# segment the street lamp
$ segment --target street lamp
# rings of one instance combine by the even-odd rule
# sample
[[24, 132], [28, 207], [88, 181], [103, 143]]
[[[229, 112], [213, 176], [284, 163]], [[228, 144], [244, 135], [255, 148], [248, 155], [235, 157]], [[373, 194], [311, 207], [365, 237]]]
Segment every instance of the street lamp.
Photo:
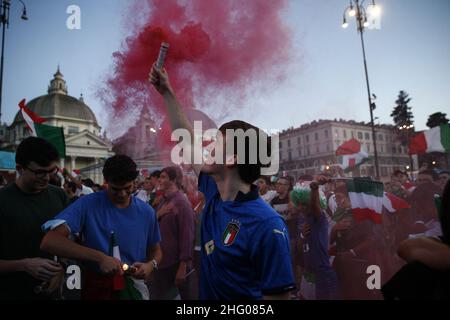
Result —
[[[371, 128], [372, 132], [374, 153], [375, 169], [376, 178], [379, 179], [379, 165], [374, 122], [373, 111], [376, 107], [373, 101], [369, 83], [368, 71], [365, 50], [364, 39], [363, 35], [365, 28], [369, 27], [370, 25], [368, 18], [367, 10], [364, 6], [365, 0], [350, 0], [350, 4], [345, 10], [343, 16], [343, 22], [342, 27], [347, 29], [348, 25], [346, 17], [347, 14], [350, 17], [355, 17], [357, 22], [357, 29], [360, 35], [364, 64], [366, 82], [371, 122]], [[372, 4], [370, 8], [372, 14], [380, 14], [379, 8], [375, 5], [375, 1], [372, 0]]]
[[[410, 140], [410, 136], [411, 130], [414, 130], [414, 125], [410, 122], [408, 120], [408, 122], [400, 126], [399, 129], [402, 132], [406, 132], [407, 141], [407, 145], [408, 144]], [[414, 170], [414, 165], [411, 153], [409, 152], [409, 148], [408, 146], [408, 150], [410, 162], [410, 166], [408, 166], [411, 170], [411, 174]]]
[[[9, 24], [9, 13], [11, 0], [2, 0], [1, 7], [0, 23], [2, 24], [2, 46], [1, 51], [0, 74], [0, 123], [1, 125], [2, 107], [2, 97], [3, 81], [4, 59], [5, 38], [6, 34], [6, 30]], [[21, 0], [17, 0], [20, 1], [23, 7], [21, 19], [24, 20], [28, 20], [26, 8], [25, 3]]]

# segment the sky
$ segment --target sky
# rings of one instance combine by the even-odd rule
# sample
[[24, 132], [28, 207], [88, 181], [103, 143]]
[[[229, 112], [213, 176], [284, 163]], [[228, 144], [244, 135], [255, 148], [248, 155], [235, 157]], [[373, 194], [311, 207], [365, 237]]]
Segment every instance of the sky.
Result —
[[[123, 46], [125, 38], [131, 33], [125, 21], [129, 21], [129, 2], [122, 0], [25, 0], [29, 21], [20, 20], [22, 6], [18, 0], [12, 0], [9, 27], [6, 34], [2, 114], [2, 122], [11, 123], [18, 109], [17, 104], [23, 98], [29, 100], [47, 93], [47, 87], [59, 64], [71, 96], [79, 97], [83, 92], [85, 102], [94, 110], [101, 125], [111, 131], [116, 124], [107, 124], [108, 106], [103, 105], [95, 94], [104, 82], [113, 65], [112, 54]], [[341, 27], [343, 12], [349, 0], [290, 0], [284, 11], [279, 13], [292, 34], [292, 61], [285, 66], [286, 79], [272, 85], [269, 90], [252, 94], [251, 89], [241, 109], [224, 119], [215, 119], [214, 115], [209, 115], [219, 123], [233, 119], [241, 119], [267, 129], [284, 129], [315, 120], [340, 118], [366, 122], [370, 120], [360, 40], [354, 20], [349, 19], [349, 26], [346, 30]], [[440, 111], [450, 115], [450, 0], [377, 0], [382, 9], [380, 30], [366, 30], [364, 36], [371, 89], [377, 96], [376, 123], [393, 123], [390, 115], [400, 90], [407, 91], [412, 99], [411, 104], [417, 130], [424, 130], [429, 114]], [[69, 14], [65, 12], [70, 5], [78, 5], [81, 10], [81, 30], [70, 30], [65, 26]]]

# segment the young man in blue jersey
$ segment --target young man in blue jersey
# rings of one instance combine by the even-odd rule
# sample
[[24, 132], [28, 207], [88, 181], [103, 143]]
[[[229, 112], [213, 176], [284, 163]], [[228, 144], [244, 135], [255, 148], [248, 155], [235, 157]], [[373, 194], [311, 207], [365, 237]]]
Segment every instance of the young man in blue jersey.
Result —
[[[108, 185], [107, 190], [84, 196], [58, 215], [53, 221], [48, 222], [47, 226], [51, 229], [42, 240], [41, 249], [59, 256], [82, 261], [84, 265], [84, 285], [81, 289], [82, 298], [88, 300], [140, 299], [145, 300], [149, 298], [148, 290], [144, 281], [148, 280], [152, 272], [158, 265], [162, 257], [160, 246], [160, 234], [155, 212], [148, 204], [131, 195], [134, 183], [138, 173], [136, 165], [132, 159], [123, 155], [117, 155], [106, 160], [103, 170], [104, 178]], [[81, 235], [81, 245], [69, 240], [70, 233]], [[133, 272], [124, 278], [119, 277], [126, 271], [123, 264], [127, 264]]]
[[[289, 299], [291, 290], [295, 288], [290, 256], [289, 236], [282, 218], [259, 197], [258, 190], [253, 183], [261, 175], [260, 147], [268, 149], [268, 143], [260, 146], [262, 130], [242, 121], [232, 121], [221, 126], [218, 133], [217, 146], [210, 155], [216, 158], [214, 162], [191, 164], [199, 179], [198, 185], [205, 198], [205, 206], [202, 214], [201, 231], [201, 260], [200, 299], [206, 300], [257, 299]], [[149, 80], [164, 99], [167, 109], [172, 129], [187, 129], [193, 138], [194, 131], [184, 114], [171, 87], [166, 71], [153, 66]], [[253, 130], [258, 133], [257, 143], [251, 144], [250, 138], [244, 140], [245, 154], [238, 152], [236, 136], [228, 133], [240, 129], [246, 132]], [[191, 145], [184, 143], [183, 148], [183, 155], [188, 157], [194, 154], [195, 142]], [[225, 152], [227, 145], [234, 145], [230, 152]], [[249, 161], [252, 155], [258, 157], [256, 162]]]

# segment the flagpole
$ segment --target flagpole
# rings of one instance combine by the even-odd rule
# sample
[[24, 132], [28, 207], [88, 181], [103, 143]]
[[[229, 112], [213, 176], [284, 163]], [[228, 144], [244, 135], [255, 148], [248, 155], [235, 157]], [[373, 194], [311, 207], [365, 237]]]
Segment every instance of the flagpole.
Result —
[[[346, 18], [346, 14], [352, 12], [351, 16], [355, 16], [357, 21], [357, 29], [360, 35], [363, 56], [365, 76], [368, 98], [369, 107], [370, 113], [370, 122], [372, 134], [372, 138], [374, 151], [375, 173], [376, 178], [378, 181], [380, 177], [379, 172], [379, 165], [377, 148], [376, 141], [376, 135], [374, 121], [373, 111], [376, 106], [372, 99], [372, 96], [369, 83], [368, 69], [367, 65], [363, 33], [365, 28], [367, 27], [368, 21], [366, 12], [363, 6], [364, 1], [356, 0], [350, 0], [350, 6], [344, 12], [343, 23], [342, 27], [346, 28], [348, 25]], [[376, 1], [372, 0], [372, 5], [375, 6], [375, 2]]]

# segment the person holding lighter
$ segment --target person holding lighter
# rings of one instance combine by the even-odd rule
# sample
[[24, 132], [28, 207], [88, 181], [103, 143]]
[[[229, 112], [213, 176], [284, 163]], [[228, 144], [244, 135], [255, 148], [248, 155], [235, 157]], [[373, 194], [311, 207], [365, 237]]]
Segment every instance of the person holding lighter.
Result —
[[[84, 263], [84, 285], [81, 289], [82, 299], [89, 300], [107, 299], [105, 300], [126, 299], [144, 300], [149, 299], [149, 293], [145, 283], [161, 261], [162, 256], [160, 246], [160, 233], [154, 210], [146, 203], [131, 195], [134, 182], [138, 174], [136, 163], [129, 157], [122, 155], [116, 155], [106, 161], [103, 170], [104, 179], [108, 184], [107, 190], [87, 195], [81, 198], [46, 224], [45, 228], [50, 230], [42, 240], [41, 249], [59, 256], [78, 260]], [[69, 240], [69, 234], [81, 234], [82, 245]]]

